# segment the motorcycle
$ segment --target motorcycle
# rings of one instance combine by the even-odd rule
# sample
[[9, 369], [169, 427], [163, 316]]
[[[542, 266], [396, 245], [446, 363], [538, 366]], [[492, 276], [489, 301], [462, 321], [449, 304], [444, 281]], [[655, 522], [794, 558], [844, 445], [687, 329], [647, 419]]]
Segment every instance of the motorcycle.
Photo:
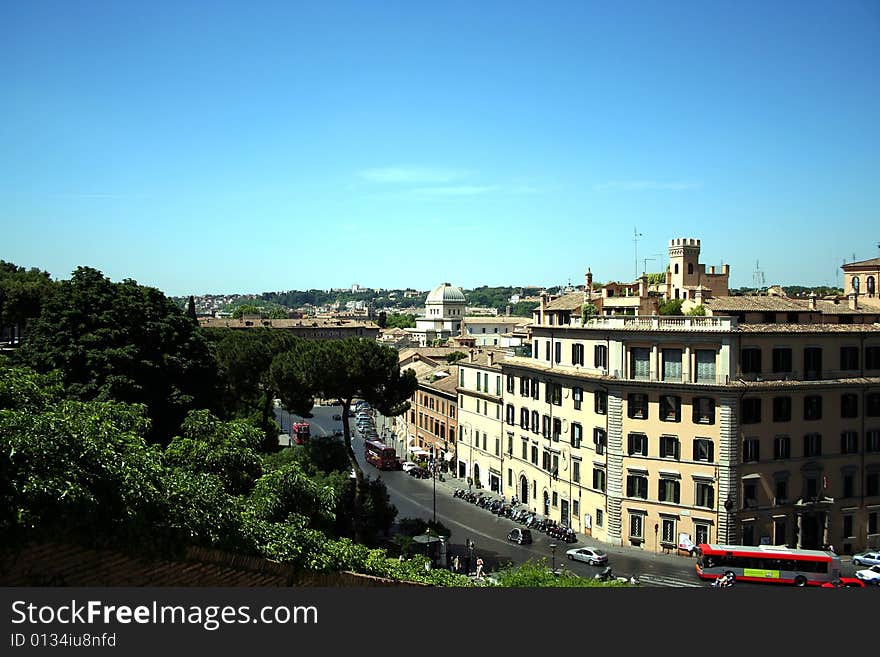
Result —
[[735, 578], [732, 573], [728, 573], [721, 576], [712, 581], [709, 586], [712, 588], [729, 588], [734, 586]]
[[607, 566], [601, 571], [594, 575], [594, 579], [604, 582], [610, 582], [614, 581], [622, 583], [631, 583], [635, 582], [637, 585], [638, 581], [634, 577], [630, 578], [615, 575], [611, 566]]

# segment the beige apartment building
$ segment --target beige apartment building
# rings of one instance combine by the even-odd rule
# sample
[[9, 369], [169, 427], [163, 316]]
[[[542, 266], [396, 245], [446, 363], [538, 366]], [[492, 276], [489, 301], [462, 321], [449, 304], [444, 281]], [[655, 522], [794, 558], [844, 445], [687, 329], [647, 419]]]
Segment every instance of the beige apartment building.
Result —
[[[609, 544], [638, 546], [651, 551], [674, 549], [682, 533], [695, 542], [762, 543], [817, 547], [829, 544], [845, 554], [880, 544], [880, 328], [875, 315], [846, 303], [824, 305], [806, 300], [783, 310], [773, 298], [756, 298], [724, 315], [724, 301], [738, 298], [718, 296], [709, 316], [597, 316], [582, 325], [574, 294], [560, 302], [544, 303], [532, 326], [532, 357], [510, 356], [501, 361], [503, 417], [502, 460], [488, 449], [478, 455], [501, 473], [520, 500], [540, 513]], [[464, 405], [475, 392], [475, 378], [466, 375], [458, 390]]]
[[506, 434], [502, 417], [503, 399], [503, 380], [500, 359], [505, 358], [502, 351], [475, 349], [471, 348], [466, 359], [458, 361], [458, 386], [459, 400], [457, 476], [470, 479], [472, 487], [486, 488], [495, 493], [504, 494], [513, 487], [511, 481], [504, 481], [505, 464]]

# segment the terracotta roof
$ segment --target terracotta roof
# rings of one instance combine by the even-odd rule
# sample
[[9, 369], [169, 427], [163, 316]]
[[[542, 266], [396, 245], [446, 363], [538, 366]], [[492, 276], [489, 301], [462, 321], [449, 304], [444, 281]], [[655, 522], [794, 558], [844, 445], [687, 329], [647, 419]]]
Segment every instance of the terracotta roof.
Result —
[[516, 324], [527, 324], [531, 322], [531, 318], [515, 316], [467, 316], [462, 320], [464, 324], [475, 323], [485, 323], [489, 324], [493, 323]]
[[[458, 369], [457, 365], [448, 365], [444, 367], [434, 368], [426, 372], [418, 377], [420, 384], [430, 388], [433, 388], [443, 392], [457, 394], [458, 376]], [[441, 377], [433, 381], [430, 379], [440, 373]]]
[[491, 349], [485, 349], [475, 350], [473, 363], [469, 359], [470, 355], [466, 358], [456, 363], [465, 366], [479, 367], [484, 369], [489, 368], [488, 359], [489, 352], [493, 352], [494, 363], [492, 369], [500, 369], [500, 363], [507, 358], [507, 354], [505, 350]]
[[580, 310], [584, 302], [584, 297], [583, 293], [579, 292], [566, 295], [550, 301], [546, 306], [546, 310]]
[[265, 326], [271, 328], [333, 328], [337, 327], [346, 328], [366, 328], [379, 329], [378, 325], [371, 321], [355, 321], [344, 319], [324, 319], [320, 318], [294, 319], [252, 319], [246, 320], [252, 322], [251, 326], [246, 325], [245, 320], [226, 318], [199, 318], [199, 325], [206, 327], [216, 327], [247, 328]]
[[703, 301], [703, 305], [715, 312], [732, 311], [742, 312], [747, 311], [809, 311], [808, 301], [800, 301], [782, 297], [760, 296], [744, 296], [740, 297], [717, 297]]
[[850, 314], [854, 315], [865, 314], [877, 314], [879, 309], [875, 308], [865, 308], [861, 307], [861, 302], [859, 309], [851, 309], [848, 304], [848, 301], [845, 300], [835, 304], [834, 302], [819, 300], [816, 307], [824, 314], [838, 315], [843, 314]]
[[867, 260], [844, 264], [841, 268], [845, 271], [855, 270], [867, 268], [876, 268], [880, 267], [880, 257]]
[[738, 331], [745, 333], [847, 333], [870, 332], [880, 332], [880, 323], [858, 324], [815, 323], [817, 324], [738, 324]]

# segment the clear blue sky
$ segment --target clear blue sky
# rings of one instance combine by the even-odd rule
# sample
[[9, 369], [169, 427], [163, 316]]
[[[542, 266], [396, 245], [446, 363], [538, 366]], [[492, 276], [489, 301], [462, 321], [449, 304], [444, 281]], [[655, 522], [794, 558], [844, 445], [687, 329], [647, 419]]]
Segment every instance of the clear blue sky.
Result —
[[430, 288], [445, 281], [464, 286], [581, 284], [588, 265], [597, 280], [630, 280], [635, 276], [634, 229], [642, 233], [637, 252], [649, 271], [661, 270], [672, 237], [700, 237], [707, 264], [731, 263], [733, 286], [750, 285], [757, 260], [768, 284], [838, 284], [841, 261], [877, 257], [880, 229], [880, 1], [834, 2], [337, 2], [147, 2], [3, 0], [0, 17], [0, 258], [66, 278], [78, 264], [98, 268], [115, 281], [130, 277], [174, 295], [360, 286]]

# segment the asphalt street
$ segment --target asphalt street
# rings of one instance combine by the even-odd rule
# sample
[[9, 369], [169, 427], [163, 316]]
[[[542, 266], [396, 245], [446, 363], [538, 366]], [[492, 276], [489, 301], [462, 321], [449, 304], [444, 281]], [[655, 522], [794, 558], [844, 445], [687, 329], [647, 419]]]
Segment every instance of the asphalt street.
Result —
[[[382, 477], [392, 502], [398, 509], [398, 518], [417, 517], [427, 520], [434, 518], [451, 530], [449, 545], [452, 554], [468, 557], [467, 541], [472, 540], [475, 545], [473, 557], [483, 557], [488, 572], [508, 563], [522, 563], [531, 559], [546, 559], [549, 566], [563, 567], [582, 577], [593, 577], [602, 568], [566, 559], [566, 550], [583, 546], [598, 547], [606, 552], [615, 575], [629, 577], [635, 575], [643, 586], [702, 587], [708, 586], [695, 575], [694, 559], [688, 555], [656, 553], [637, 548], [610, 546], [581, 535], [575, 544], [555, 541], [541, 532], [532, 531], [534, 542], [530, 545], [517, 545], [506, 541], [508, 530], [522, 526], [507, 518], [499, 517], [484, 509], [452, 496], [455, 488], [468, 488], [465, 481], [444, 475], [444, 481], [414, 478], [401, 471], [380, 471], [363, 461], [363, 443], [351, 421], [354, 450], [364, 472], [371, 477]], [[316, 406], [307, 420], [312, 425], [312, 436], [326, 436], [341, 428], [341, 422], [333, 420], [333, 415], [341, 413], [340, 407]], [[301, 420], [296, 416], [291, 416], [281, 409], [275, 410], [285, 432], [289, 432], [291, 423]], [[842, 575], [852, 576], [855, 569], [845, 556], [842, 565]], [[767, 586], [761, 584], [739, 583], [740, 586]], [[381, 432], [382, 420], [377, 423]]]

